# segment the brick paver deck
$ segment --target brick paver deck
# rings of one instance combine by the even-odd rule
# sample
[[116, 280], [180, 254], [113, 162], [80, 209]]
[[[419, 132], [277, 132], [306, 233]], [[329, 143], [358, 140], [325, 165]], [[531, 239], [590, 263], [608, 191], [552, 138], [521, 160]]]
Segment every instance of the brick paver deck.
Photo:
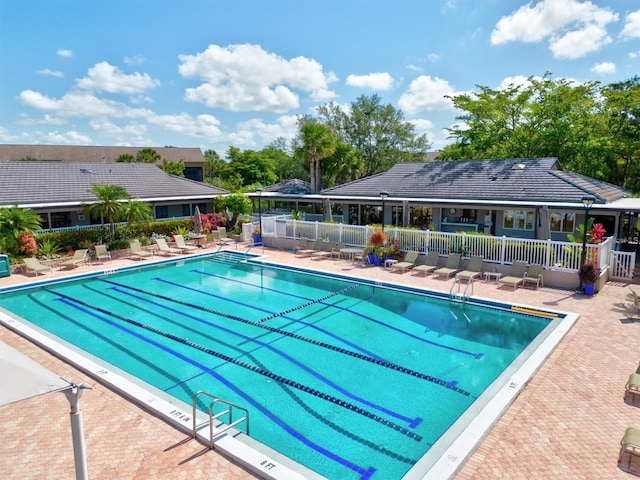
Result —
[[[455, 477], [460, 480], [507, 479], [621, 479], [640, 476], [640, 459], [632, 459], [630, 473], [626, 473], [627, 455], [618, 465], [619, 442], [627, 426], [640, 426], [640, 402], [624, 396], [624, 386], [628, 376], [636, 371], [640, 357], [640, 322], [628, 321], [623, 313], [628, 284], [610, 282], [594, 297], [546, 287], [537, 290], [501, 288], [492, 283], [478, 282], [474, 284], [475, 296], [579, 313], [580, 319]], [[85, 391], [81, 399], [89, 476], [95, 479], [164, 479], [199, 478], [232, 480], [255, 478], [242, 468], [143, 410], [88, 376], [1, 326], [0, 339], [51, 370], [76, 383], [84, 382], [93, 388]], [[63, 394], [48, 394], [0, 408], [0, 472], [5, 479], [70, 479], [75, 477], [68, 402]], [[393, 272], [382, 268], [353, 265], [345, 261], [296, 258], [293, 254], [266, 248], [265, 252], [272, 261], [417, 286], [448, 292], [453, 281]], [[0, 287], [29, 281], [33, 278], [18, 274], [0, 280]], [[88, 271], [96, 267], [85, 264], [72, 272], [55, 271], [53, 277]], [[134, 264], [135, 260], [112, 260], [110, 267]]]

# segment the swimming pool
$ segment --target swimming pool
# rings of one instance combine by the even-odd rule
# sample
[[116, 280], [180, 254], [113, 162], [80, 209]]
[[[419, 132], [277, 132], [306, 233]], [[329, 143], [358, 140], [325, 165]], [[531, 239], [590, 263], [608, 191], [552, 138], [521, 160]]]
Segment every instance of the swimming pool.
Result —
[[[2, 307], [46, 330], [109, 364], [103, 371], [111, 373], [113, 366], [188, 404], [196, 391], [203, 390], [248, 408], [251, 413], [251, 436], [327, 478], [401, 478], [404, 474], [420, 478], [432, 452], [442, 452], [452, 424], [479, 406], [476, 401], [486, 389], [496, 389], [496, 378], [504, 385], [513, 374], [504, 371], [526, 360], [520, 355], [565, 320], [564, 314], [547, 317], [516, 313], [508, 306], [487, 302], [451, 303], [447, 297], [399, 287], [268, 266], [257, 262], [227, 263], [201, 258], [57, 284], [42, 284], [38, 288], [5, 293], [0, 298]], [[186, 409], [176, 408], [171, 415], [184, 415]]]

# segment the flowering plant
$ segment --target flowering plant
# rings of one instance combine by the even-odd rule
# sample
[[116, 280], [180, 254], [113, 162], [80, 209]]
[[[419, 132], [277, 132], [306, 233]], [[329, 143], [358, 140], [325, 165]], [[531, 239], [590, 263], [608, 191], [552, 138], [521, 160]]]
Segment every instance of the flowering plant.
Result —
[[588, 233], [588, 237], [591, 239], [591, 243], [597, 244], [602, 242], [606, 233], [606, 231], [601, 223], [594, 223], [591, 230]]
[[599, 268], [590, 261], [583, 263], [578, 272], [579, 277], [582, 283], [595, 283], [598, 278], [599, 278], [600, 274]]

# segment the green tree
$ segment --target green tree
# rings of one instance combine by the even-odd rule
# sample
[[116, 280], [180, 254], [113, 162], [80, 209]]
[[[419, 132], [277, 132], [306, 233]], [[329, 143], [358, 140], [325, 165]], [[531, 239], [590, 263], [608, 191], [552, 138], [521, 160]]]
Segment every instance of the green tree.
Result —
[[15, 206], [13, 207], [4, 207], [0, 208], [0, 251], [6, 252], [12, 254], [19, 254], [21, 245], [21, 235], [23, 232], [32, 233], [36, 230], [40, 229], [41, 225], [40, 217], [30, 209], [23, 209]]
[[128, 153], [122, 153], [116, 158], [116, 162], [127, 163], [133, 163], [136, 161], [135, 158], [132, 154]]
[[225, 180], [232, 178], [241, 178], [243, 187], [251, 185], [256, 185], [263, 186], [275, 183], [277, 178], [274, 172], [274, 161], [265, 153], [252, 150], [241, 151], [240, 149], [234, 147], [230, 147], [227, 156], [229, 161], [222, 174]]
[[252, 204], [250, 199], [246, 195], [239, 193], [233, 193], [225, 197], [219, 196], [214, 199], [214, 208], [216, 212], [222, 212], [225, 218], [226, 224], [226, 228], [229, 230], [233, 230], [237, 223], [239, 216], [241, 215], [250, 213], [252, 209]]
[[130, 224], [138, 222], [145, 222], [153, 220], [152, 208], [148, 203], [138, 200], [132, 200], [130, 199], [122, 204], [122, 209], [119, 215], [118, 220], [125, 221]]
[[322, 189], [322, 162], [335, 153], [338, 143], [338, 139], [331, 127], [314, 119], [306, 118], [302, 118], [299, 129], [300, 146], [298, 150], [299, 156], [309, 162], [309, 168], [311, 187], [311, 193], [319, 193]]
[[181, 158], [178, 162], [171, 162], [166, 159], [161, 160], [163, 163], [161, 167], [162, 170], [169, 175], [173, 175], [179, 177], [184, 177], [185, 166], [184, 162]]
[[92, 218], [99, 219], [103, 225], [106, 219], [110, 225], [110, 235], [113, 239], [115, 228], [115, 221], [121, 214], [124, 208], [123, 200], [129, 200], [129, 195], [123, 187], [115, 185], [105, 184], [93, 184], [91, 189], [87, 190], [96, 197], [96, 202], [85, 206], [85, 212]]
[[221, 177], [220, 174], [226, 166], [226, 162], [221, 158], [219, 156], [215, 150], [210, 149], [204, 152], [205, 159], [204, 172], [204, 177], [205, 183], [218, 186], [216, 183], [215, 179]]
[[370, 96], [362, 95], [352, 102], [348, 112], [332, 103], [319, 107], [318, 111], [323, 122], [331, 126], [338, 134], [344, 142], [352, 147], [356, 156], [362, 160], [362, 169], [353, 173], [353, 180], [387, 170], [398, 162], [417, 161], [422, 161], [430, 145], [425, 135], [417, 135], [413, 124], [404, 120], [403, 112], [395, 108], [390, 104], [383, 105], [379, 96], [375, 94]]
[[288, 147], [284, 138], [279, 138], [260, 151], [273, 161], [274, 168], [274, 172], [276, 176], [276, 182], [282, 182], [291, 179], [309, 180], [309, 171], [305, 164], [306, 163], [292, 153], [292, 148]]
[[145, 148], [137, 152], [136, 162], [143, 163], [155, 163], [160, 162], [161, 158], [158, 152], [151, 148]]

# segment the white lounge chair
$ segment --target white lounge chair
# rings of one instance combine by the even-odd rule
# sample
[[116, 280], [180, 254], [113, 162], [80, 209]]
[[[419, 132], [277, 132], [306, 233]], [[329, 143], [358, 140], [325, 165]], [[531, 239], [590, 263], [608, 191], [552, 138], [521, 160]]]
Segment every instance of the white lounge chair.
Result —
[[198, 247], [194, 245], [187, 244], [183, 236], [179, 234], [175, 234], [174, 237], [175, 243], [177, 248], [180, 249], [183, 253], [187, 253], [191, 251], [198, 250]]
[[88, 249], [81, 249], [75, 251], [73, 256], [69, 260], [65, 261], [61, 264], [61, 267], [68, 267], [75, 268], [81, 263], [85, 262], [87, 257]]
[[30, 257], [32, 258], [24, 258], [24, 263], [26, 271], [30, 271], [34, 272], [37, 277], [41, 273], [48, 271], [53, 274], [53, 270], [50, 266], [41, 264], [36, 258]]
[[152, 257], [153, 253], [142, 249], [141, 245], [138, 239], [133, 239], [135, 240], [130, 241], [130, 258], [132, 257], [143, 258]]
[[159, 254], [171, 256], [181, 254], [182, 252], [180, 249], [169, 246], [164, 238], [157, 238], [155, 239]]

